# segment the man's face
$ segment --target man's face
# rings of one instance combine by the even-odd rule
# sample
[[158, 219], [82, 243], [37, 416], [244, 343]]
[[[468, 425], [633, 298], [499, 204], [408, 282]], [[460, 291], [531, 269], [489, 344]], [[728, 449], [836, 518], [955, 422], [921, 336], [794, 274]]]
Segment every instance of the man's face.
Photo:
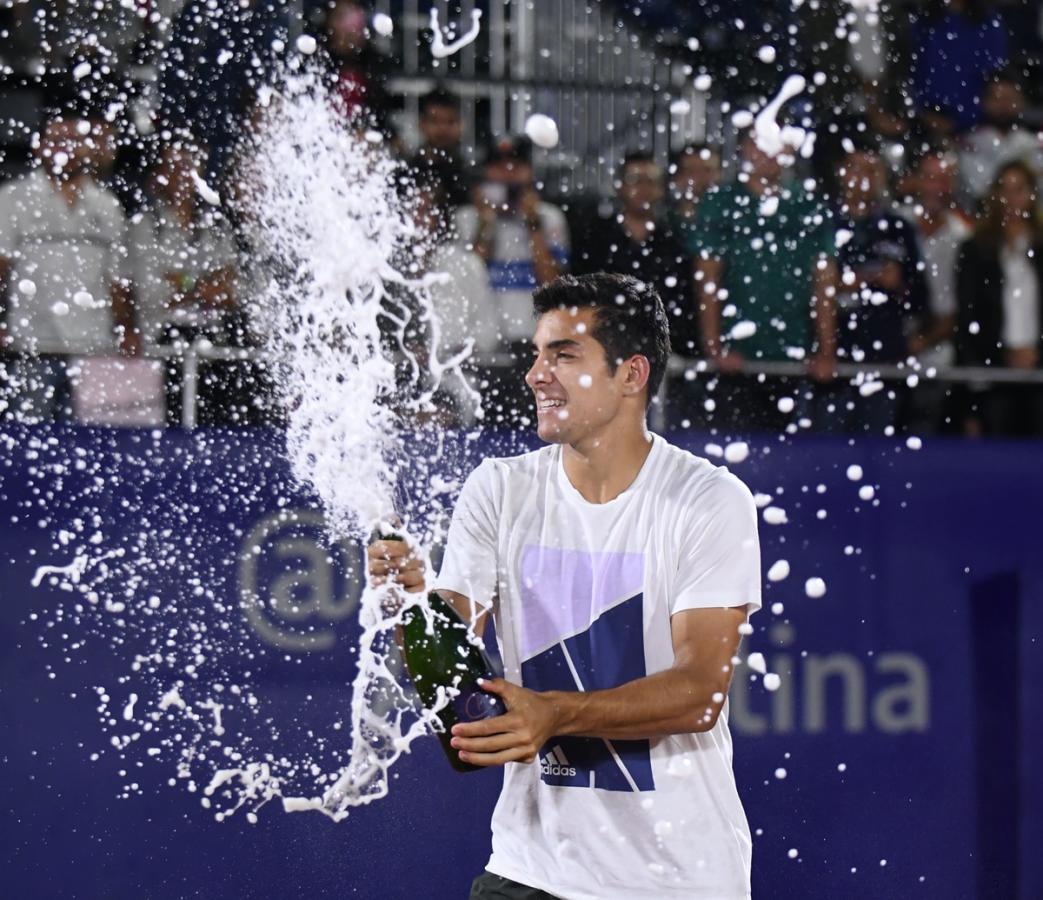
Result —
[[462, 121], [458, 110], [451, 106], [441, 105], [435, 103], [427, 107], [420, 121], [420, 130], [426, 144], [434, 148], [445, 151], [454, 151], [458, 149], [462, 138]]
[[1014, 82], [1004, 81], [996, 81], [987, 87], [982, 99], [982, 109], [988, 121], [1004, 127], [1008, 127], [1016, 123], [1021, 117], [1024, 109], [1025, 99], [1020, 87]]
[[485, 179], [491, 182], [500, 183], [518, 187], [525, 187], [531, 185], [534, 180], [534, 174], [531, 164], [518, 159], [508, 159], [506, 160], [498, 160], [487, 164], [485, 171]]
[[1005, 171], [999, 180], [997, 194], [1002, 205], [1005, 218], [1010, 221], [1030, 218], [1035, 207], [1036, 199], [1032, 184], [1023, 171], [1015, 168]]
[[672, 188], [676, 198], [696, 199], [719, 183], [721, 174], [720, 159], [716, 154], [706, 150], [699, 153], [683, 154], [678, 161], [676, 170], [672, 177]]
[[625, 395], [626, 365], [619, 365], [614, 375], [610, 370], [605, 349], [591, 334], [596, 324], [594, 308], [585, 307], [547, 311], [539, 318], [533, 340], [534, 360], [525, 380], [533, 391], [537, 409], [537, 433], [543, 441], [576, 445], [597, 432], [617, 418]]
[[86, 137], [80, 134], [81, 127], [75, 119], [57, 119], [48, 123], [40, 142], [40, 156], [47, 171], [63, 173], [69, 177], [74, 177], [84, 170], [91, 162], [91, 148], [88, 144]]
[[627, 212], [634, 214], [649, 214], [661, 200], [664, 194], [663, 173], [658, 165], [650, 161], [639, 161], [628, 164], [623, 172], [619, 191], [620, 201]]
[[927, 212], [936, 215], [952, 208], [956, 184], [956, 161], [939, 154], [925, 157], [921, 164], [915, 181], [916, 199]]

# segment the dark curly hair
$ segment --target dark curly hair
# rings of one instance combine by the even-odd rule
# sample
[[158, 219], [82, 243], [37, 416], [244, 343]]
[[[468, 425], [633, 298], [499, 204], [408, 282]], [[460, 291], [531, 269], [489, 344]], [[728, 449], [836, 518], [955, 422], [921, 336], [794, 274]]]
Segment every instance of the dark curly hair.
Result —
[[534, 315], [538, 317], [551, 310], [589, 307], [595, 309], [595, 326], [590, 335], [604, 347], [609, 368], [613, 375], [621, 362], [635, 355], [643, 355], [648, 359], [650, 367], [646, 405], [650, 405], [665, 375], [669, 355], [671, 351], [668, 320], [662, 301], [654, 287], [631, 276], [601, 272], [582, 276], [563, 275], [539, 288], [533, 294]]

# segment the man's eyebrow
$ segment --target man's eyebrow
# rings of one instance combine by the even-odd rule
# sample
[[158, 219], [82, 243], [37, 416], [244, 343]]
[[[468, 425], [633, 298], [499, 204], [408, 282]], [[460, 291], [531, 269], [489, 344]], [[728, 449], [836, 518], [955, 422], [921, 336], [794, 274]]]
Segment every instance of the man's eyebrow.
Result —
[[[581, 348], [581, 343], [573, 339], [559, 339], [546, 343], [545, 348], [549, 350], [554, 350], [568, 348]], [[539, 353], [540, 347], [533, 342], [532, 347], [533, 352]]]

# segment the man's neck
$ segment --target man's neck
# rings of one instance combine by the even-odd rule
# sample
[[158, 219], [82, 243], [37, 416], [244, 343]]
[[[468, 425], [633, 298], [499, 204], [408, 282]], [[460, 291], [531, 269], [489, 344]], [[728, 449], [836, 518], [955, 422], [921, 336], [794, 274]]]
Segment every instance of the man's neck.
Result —
[[563, 451], [563, 461], [566, 475], [577, 491], [590, 503], [606, 503], [616, 498], [631, 486], [641, 470], [652, 448], [652, 439], [642, 419], [639, 427], [620, 428], [618, 423], [614, 423], [612, 433], [593, 436], [576, 445], [565, 444]]
[[622, 218], [624, 230], [630, 239], [640, 244], [645, 242], [650, 235], [649, 224], [653, 218], [650, 210], [624, 210]]
[[943, 211], [936, 213], [923, 209], [919, 216], [920, 231], [927, 236], [931, 236], [943, 228], [947, 220], [948, 211]]

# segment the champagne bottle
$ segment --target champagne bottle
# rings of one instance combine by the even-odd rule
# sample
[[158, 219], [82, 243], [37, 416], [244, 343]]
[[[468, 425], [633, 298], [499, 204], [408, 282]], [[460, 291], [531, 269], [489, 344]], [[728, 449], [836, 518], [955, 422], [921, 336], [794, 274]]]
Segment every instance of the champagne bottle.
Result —
[[[477, 681], [496, 677], [496, 669], [481, 644], [470, 637], [470, 628], [451, 605], [436, 592], [430, 592], [427, 597], [431, 623], [429, 631], [429, 617], [416, 607], [408, 608], [403, 615], [403, 654], [418, 694], [425, 707], [430, 710], [437, 704], [440, 686], [450, 695], [450, 702], [436, 714], [444, 729], [437, 736], [450, 763], [458, 772], [469, 772], [482, 768], [462, 761], [456, 749], [451, 746], [451, 729], [457, 722], [469, 722], [501, 715], [507, 710], [499, 696], [483, 691]], [[383, 540], [401, 540], [400, 535], [384, 535]]]

